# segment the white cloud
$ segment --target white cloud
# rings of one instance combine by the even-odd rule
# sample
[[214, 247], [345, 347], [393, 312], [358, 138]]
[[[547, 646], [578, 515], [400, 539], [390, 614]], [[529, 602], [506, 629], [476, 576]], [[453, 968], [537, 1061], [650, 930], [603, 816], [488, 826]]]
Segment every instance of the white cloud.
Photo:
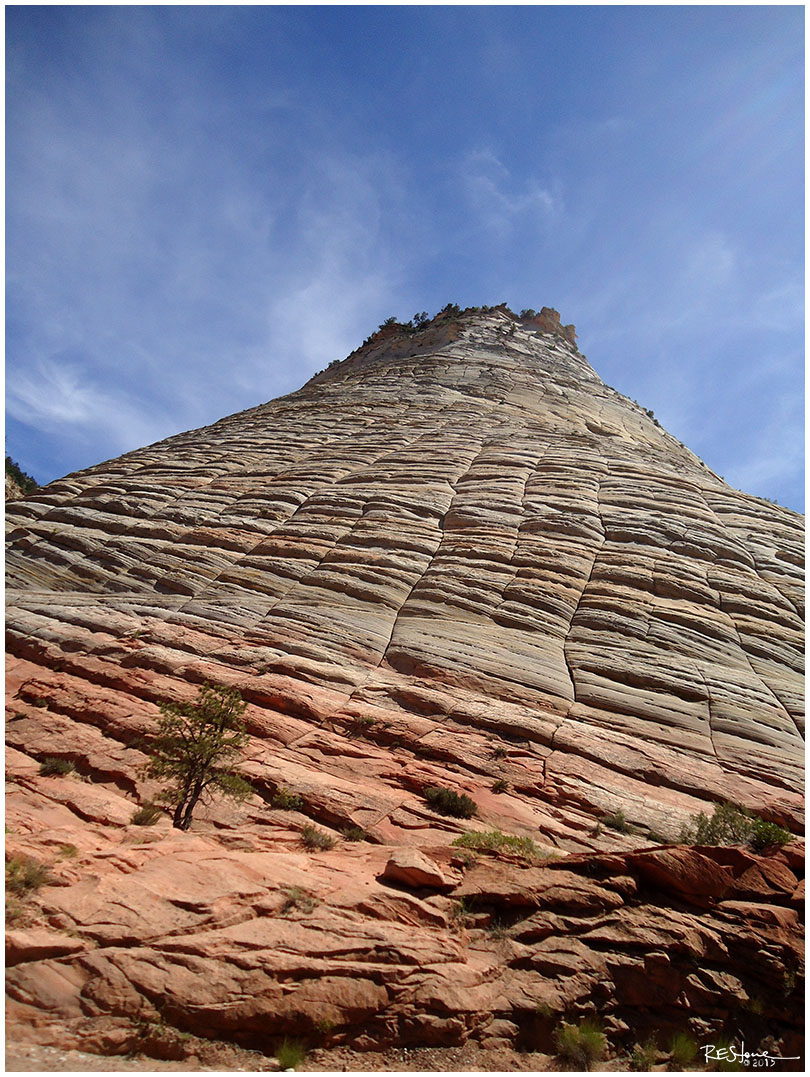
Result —
[[462, 186], [472, 211], [484, 227], [504, 239], [508, 238], [514, 228], [543, 224], [558, 208], [558, 202], [547, 188], [531, 177], [522, 185], [515, 183], [509, 170], [490, 149], [478, 149], [467, 154], [462, 163], [460, 171]]
[[46, 433], [56, 433], [63, 437], [78, 433], [83, 441], [90, 435], [98, 438], [113, 451], [122, 452], [134, 446], [154, 441], [170, 432], [166, 429], [168, 416], [160, 409], [147, 411], [134, 406], [119, 392], [103, 388], [74, 361], [55, 358], [46, 358], [35, 362], [29, 370], [16, 376], [11, 384], [7, 383], [7, 411], [10, 416], [27, 425]]
[[[234, 142], [221, 152], [207, 127], [212, 100], [200, 85], [184, 96], [168, 88], [162, 124], [150, 123], [150, 109], [137, 110], [114, 79], [96, 86], [97, 101], [81, 100], [69, 119], [43, 90], [16, 91], [20, 112], [12, 141], [13, 185], [9, 190], [8, 284], [12, 317], [7, 363], [8, 414], [62, 444], [99, 442], [99, 453], [122, 452], [177, 430], [195, 427], [300, 386], [317, 368], [348, 353], [388, 312], [391, 294], [402, 295], [412, 217], [402, 174], [383, 155], [353, 153], [319, 135], [320, 118], [298, 105], [293, 133], [259, 129], [232, 115]], [[69, 469], [54, 458], [48, 479]], [[286, 156], [291, 140], [303, 154]], [[235, 148], [246, 142], [252, 149], [242, 157]]]
[[[795, 392], [789, 389], [776, 399], [771, 401], [767, 417], [753, 429], [749, 438], [742, 446], [735, 445], [733, 458], [726, 460], [723, 473], [726, 480], [738, 489], [754, 492], [760, 496], [774, 498], [784, 503], [782, 489], [787, 490], [790, 482], [799, 483], [803, 474], [805, 443], [801, 401]], [[792, 508], [801, 509], [799, 504], [790, 504]]]

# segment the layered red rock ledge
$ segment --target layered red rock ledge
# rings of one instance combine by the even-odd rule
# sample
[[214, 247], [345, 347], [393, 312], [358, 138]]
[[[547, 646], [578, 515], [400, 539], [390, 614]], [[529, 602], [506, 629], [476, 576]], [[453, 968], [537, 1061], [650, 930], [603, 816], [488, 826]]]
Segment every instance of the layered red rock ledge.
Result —
[[[50, 863], [55, 883], [38, 891], [10, 935], [12, 1028], [74, 1027], [122, 1042], [151, 1020], [268, 1049], [286, 1033], [321, 1035], [355, 1043], [548, 1042], [555, 1020], [598, 1010], [616, 1044], [643, 1037], [648, 1028], [716, 1031], [737, 1022], [750, 1043], [767, 1027], [794, 1043], [803, 970], [798, 919], [799, 845], [775, 856], [648, 847], [675, 840], [693, 814], [729, 797], [799, 834], [802, 820], [802, 529], [797, 514], [732, 490], [639, 407], [602, 384], [569, 339], [495, 311], [452, 319], [365, 348], [289, 396], [68, 477], [9, 507], [9, 849]], [[129, 825], [133, 809], [158, 791], [139, 772], [161, 699], [191, 698], [204, 680], [237, 686], [248, 701], [250, 748], [242, 768], [256, 795], [241, 809], [212, 804], [188, 834]], [[539, 867], [489, 860], [466, 868], [448, 842], [470, 826], [529, 836], [560, 859]], [[403, 846], [430, 857], [444, 880], [424, 890], [379, 876]], [[438, 783], [473, 797], [481, 817], [472, 824], [436, 816], [420, 793]], [[298, 840], [307, 819], [335, 832], [359, 826], [371, 840], [311, 855]], [[37, 763], [52, 755], [75, 763], [75, 776], [42, 778]], [[270, 807], [281, 786], [301, 796], [306, 816]], [[294, 887], [310, 893], [318, 904], [281, 912]], [[633, 829], [625, 834], [596, 824], [620, 810]], [[466, 923], [452, 916], [462, 898], [476, 910]]]

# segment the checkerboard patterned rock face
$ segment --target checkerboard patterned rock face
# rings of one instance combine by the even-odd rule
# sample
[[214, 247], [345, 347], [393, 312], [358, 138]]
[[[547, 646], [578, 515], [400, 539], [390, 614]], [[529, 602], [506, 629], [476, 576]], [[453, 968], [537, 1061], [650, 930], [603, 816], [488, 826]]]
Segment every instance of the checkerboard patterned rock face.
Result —
[[[280, 916], [267, 890], [274, 856], [284, 871], [273, 887], [316, 885], [319, 917], [351, 898], [351, 918], [391, 926], [385, 946], [394, 965], [452, 962], [459, 944], [445, 896], [426, 899], [378, 880], [394, 846], [421, 849], [451, 879], [463, 866], [449, 840], [469, 828], [532, 838], [539, 850], [562, 856], [617, 853], [677, 835], [694, 814], [728, 798], [798, 832], [802, 808], [802, 519], [790, 511], [733, 490], [635, 404], [603, 384], [573, 344], [573, 331], [547, 309], [523, 324], [504, 310], [439, 317], [417, 333], [389, 327], [295, 393], [68, 477], [8, 506], [9, 820], [21, 853], [52, 862], [63, 884], [30, 899], [14, 952], [19, 984], [35, 966], [69, 968], [78, 999], [92, 980], [100, 1015], [168, 991], [172, 975], [135, 969], [117, 948], [142, 945], [152, 961], [157, 938], [184, 940], [201, 962], [226, 959], [251, 946], [238, 924], [264, 907], [280, 937], [265, 940], [268, 953], [290, 936], [299, 963], [314, 960], [298, 920]], [[202, 681], [237, 686], [246, 700], [250, 744], [240, 768], [256, 795], [239, 808], [214, 800], [197, 818], [184, 877], [196, 897], [165, 897], [172, 872], [158, 846], [180, 840], [169, 829], [130, 827], [131, 812], [159, 790], [143, 776], [144, 750], [162, 700], [191, 698]], [[414, 988], [411, 1018], [430, 1013], [430, 1035], [463, 1037], [482, 1031], [484, 966], [477, 981], [453, 981], [460, 1005], [440, 1019], [426, 1001], [440, 986]], [[371, 1026], [392, 1002], [357, 973], [357, 998], [335, 988], [323, 1001]], [[308, 818], [324, 829], [370, 837], [310, 856], [297, 838]], [[478, 806], [472, 820], [439, 813], [423, 795], [431, 787], [448, 788]], [[287, 994], [268, 989], [251, 999], [257, 1028], [276, 1010], [295, 1028]], [[17, 999], [51, 1006], [56, 980], [33, 974]], [[565, 888], [610, 919], [596, 881]], [[54, 755], [77, 766], [68, 776], [40, 776], [37, 763]], [[86, 954], [47, 935], [63, 923], [88, 942]], [[541, 967], [528, 961], [513, 978], [514, 1004]], [[115, 918], [112, 871], [133, 877]], [[228, 1035], [228, 990], [223, 985], [215, 1005]], [[277, 807], [281, 788], [299, 797], [301, 811]], [[340, 960], [321, 940], [316, 948], [327, 971]], [[448, 943], [433, 953], [427, 935], [446, 930]], [[173, 968], [184, 947], [159, 944]], [[79, 857], [58, 860], [58, 845], [78, 847]], [[273, 984], [293, 974], [269, 965]], [[201, 987], [189, 958], [182, 974]], [[212, 854], [217, 870], [195, 871]], [[202, 923], [221, 934], [201, 940]]]

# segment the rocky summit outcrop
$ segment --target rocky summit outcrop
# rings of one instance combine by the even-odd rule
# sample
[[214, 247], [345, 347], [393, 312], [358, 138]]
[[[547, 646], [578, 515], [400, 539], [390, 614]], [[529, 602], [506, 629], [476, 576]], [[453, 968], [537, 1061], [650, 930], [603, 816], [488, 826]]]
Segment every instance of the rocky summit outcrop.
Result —
[[[12, 906], [9, 951], [10, 1027], [104, 1051], [131, 1050], [160, 1027], [271, 1051], [285, 1035], [356, 1047], [479, 1043], [550, 1050], [556, 1022], [598, 1012], [616, 1051], [658, 1032], [727, 1033], [796, 1049], [801, 1021], [803, 844], [753, 851], [677, 844], [693, 816], [729, 799], [797, 835], [802, 832], [802, 518], [729, 487], [640, 407], [602, 383], [550, 308], [522, 321], [503, 307], [464, 312], [451, 308], [418, 326], [390, 324], [298, 392], [59, 480], [8, 507], [8, 859], [45, 865], [49, 874]], [[250, 741], [239, 769], [254, 795], [240, 806], [217, 800], [198, 812], [190, 832], [131, 824], [134, 809], [160, 792], [143, 771], [161, 700], [190, 700], [204, 682], [236, 687], [244, 695]], [[475, 819], [441, 814], [425, 792], [440, 786], [473, 799]], [[459, 847], [452, 841], [470, 829], [490, 833], [489, 850]], [[307, 849], [313, 823], [334, 841], [332, 848]], [[66, 773], [39, 773], [48, 758], [74, 766]]]

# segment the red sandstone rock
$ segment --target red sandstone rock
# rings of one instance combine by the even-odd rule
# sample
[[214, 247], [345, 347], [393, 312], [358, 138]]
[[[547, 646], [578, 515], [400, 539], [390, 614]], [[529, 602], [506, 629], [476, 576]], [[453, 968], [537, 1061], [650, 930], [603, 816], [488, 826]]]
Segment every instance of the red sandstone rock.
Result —
[[[145, 1023], [246, 1043], [270, 1054], [285, 1034], [370, 1048], [399, 1043], [516, 1042], [553, 1051], [554, 1014], [576, 1019], [598, 1009], [616, 1043], [631, 1047], [639, 1030], [720, 1032], [727, 1014], [759, 998], [762, 1026], [798, 1037], [802, 983], [802, 842], [769, 854], [656, 845], [728, 795], [799, 833], [803, 814], [801, 521], [795, 514], [731, 489], [639, 408], [603, 384], [573, 345], [573, 329], [546, 307], [534, 324], [520, 324], [504, 312], [438, 318], [420, 334], [388, 330], [292, 395], [59, 481], [9, 506], [7, 855], [33, 856], [47, 866], [52, 881], [20, 899], [9, 942], [9, 1023], [42, 1039], [130, 1051]], [[250, 741], [240, 768], [255, 794], [240, 806], [215, 801], [198, 811], [191, 832], [131, 825], [132, 812], [160, 790], [142, 774], [161, 701], [191, 699], [205, 680], [240, 689]], [[533, 839], [539, 858], [472, 856], [450, 843], [470, 828]], [[468, 820], [436, 814], [422, 794], [434, 784], [471, 796], [478, 816]], [[305, 822], [330, 830], [336, 846], [310, 855], [299, 840]], [[74, 762], [72, 777], [43, 777], [38, 765], [51, 754]], [[273, 805], [280, 788], [300, 798], [300, 811]], [[388, 866], [408, 888], [391, 887]]]
[[690, 901], [702, 904], [707, 900], [720, 900], [733, 888], [733, 876], [730, 872], [696, 850], [688, 847], [675, 847], [667, 849], [656, 850], [628, 854], [627, 859], [628, 866], [637, 872], [649, 885], [673, 892]]
[[427, 888], [437, 890], [448, 889], [453, 885], [432, 860], [415, 849], [404, 849], [396, 851], [391, 855], [381, 876], [383, 880], [396, 882], [415, 889]]

